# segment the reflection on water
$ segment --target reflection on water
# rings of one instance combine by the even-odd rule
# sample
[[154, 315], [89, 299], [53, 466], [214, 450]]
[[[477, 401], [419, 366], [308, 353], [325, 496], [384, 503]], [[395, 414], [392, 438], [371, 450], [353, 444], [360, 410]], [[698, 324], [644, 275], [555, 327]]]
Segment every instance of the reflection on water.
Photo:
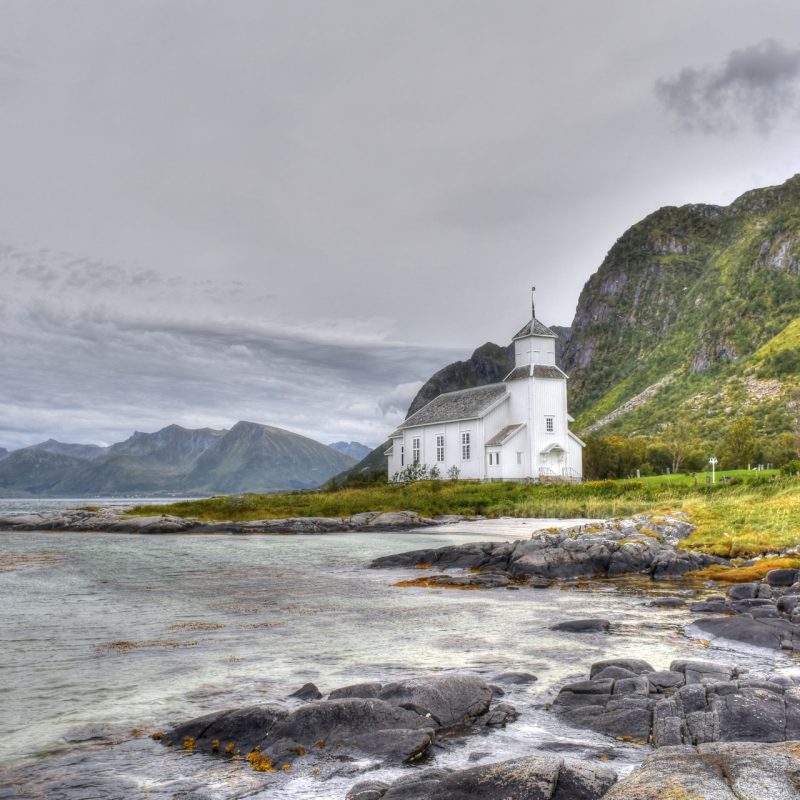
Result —
[[[365, 569], [371, 558], [399, 551], [485, 538], [421, 532], [314, 536], [139, 536], [88, 534], [0, 533], [0, 553], [16, 566], [0, 574], [0, 600], [3, 610], [0, 650], [2, 729], [0, 761], [12, 765], [4, 781], [27, 787], [20, 796], [87, 798], [189, 797], [342, 798], [363, 765], [338, 765], [339, 774], [316, 776], [301, 766], [291, 775], [268, 776], [206, 756], [171, 752], [138, 733], [159, 730], [190, 717], [241, 704], [280, 701], [301, 684], [313, 680], [324, 692], [356, 681], [393, 679], [436, 670], [471, 670], [487, 677], [505, 670], [533, 671], [539, 683], [511, 690], [508, 699], [523, 712], [519, 721], [500, 731], [442, 745], [433, 756], [436, 764], [458, 766], [526, 754], [537, 746], [564, 747], [594, 757], [602, 751], [624, 767], [642, 758], [641, 749], [564, 727], [545, 709], [561, 681], [585, 674], [592, 661], [613, 656], [645, 657], [664, 669], [674, 656], [726, 657], [683, 637], [679, 628], [689, 620], [686, 610], [645, 608], [642, 597], [632, 591], [535, 589], [464, 592], [392, 587], [406, 572]], [[555, 620], [601, 615], [612, 621], [612, 634], [575, 635], [547, 630]]]

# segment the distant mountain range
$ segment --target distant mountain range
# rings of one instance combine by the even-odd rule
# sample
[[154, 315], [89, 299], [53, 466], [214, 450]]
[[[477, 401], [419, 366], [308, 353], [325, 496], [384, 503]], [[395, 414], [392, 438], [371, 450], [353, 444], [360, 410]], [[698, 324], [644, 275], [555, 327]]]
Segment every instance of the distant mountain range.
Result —
[[330, 446], [280, 428], [240, 421], [229, 430], [199, 429], [194, 430], [172, 425], [153, 433], [136, 432], [129, 439], [107, 447], [59, 442], [52, 440], [11, 452], [0, 447], [0, 497], [70, 497], [116, 495], [203, 495], [217, 493], [266, 492], [317, 487], [358, 461], [339, 447], [369, 452], [369, 448], [354, 442]]
[[350, 457], [357, 461], [359, 461], [371, 452], [370, 448], [360, 443], [352, 441], [350, 442], [339, 441], [328, 445], [333, 449]]

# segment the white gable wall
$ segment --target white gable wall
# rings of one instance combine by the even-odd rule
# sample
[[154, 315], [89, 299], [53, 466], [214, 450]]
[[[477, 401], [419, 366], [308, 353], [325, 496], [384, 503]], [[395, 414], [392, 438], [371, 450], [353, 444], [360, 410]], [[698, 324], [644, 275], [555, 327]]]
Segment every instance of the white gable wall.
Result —
[[531, 363], [536, 364], [555, 365], [555, 339], [550, 337], [536, 336], [526, 336], [515, 340], [514, 344], [515, 350], [515, 362], [516, 366], [526, 365]]

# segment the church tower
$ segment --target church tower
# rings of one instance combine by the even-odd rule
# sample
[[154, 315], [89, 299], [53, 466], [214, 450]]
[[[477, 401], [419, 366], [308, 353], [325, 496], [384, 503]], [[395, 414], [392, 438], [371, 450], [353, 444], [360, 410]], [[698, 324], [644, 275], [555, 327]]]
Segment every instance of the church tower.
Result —
[[536, 319], [534, 297], [535, 287], [532, 287], [532, 295], [531, 302], [532, 318], [513, 338], [515, 350], [515, 367], [520, 367], [539, 364], [551, 366], [555, 366], [555, 344], [557, 337], [555, 333], [542, 323]]

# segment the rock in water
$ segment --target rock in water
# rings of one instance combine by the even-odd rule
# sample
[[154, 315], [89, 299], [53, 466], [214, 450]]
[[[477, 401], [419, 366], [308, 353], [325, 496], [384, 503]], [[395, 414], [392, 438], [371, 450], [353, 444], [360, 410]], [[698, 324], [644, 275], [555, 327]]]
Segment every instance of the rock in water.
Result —
[[746, 742], [702, 744], [695, 748], [690, 746], [668, 747], [658, 750], [628, 777], [611, 788], [605, 796], [605, 800], [663, 800], [667, 798], [701, 800], [798, 800], [800, 796], [797, 777], [800, 772], [800, 749], [796, 743], [762, 744]]
[[554, 624], [550, 629], [556, 631], [561, 631], [577, 633], [606, 632], [610, 629], [610, 621], [603, 619], [591, 618], [587, 619], [570, 620]]
[[[493, 694], [491, 686], [472, 675], [446, 674], [385, 684], [366, 683], [335, 690], [327, 700], [317, 700], [292, 710], [276, 705], [255, 706], [219, 712], [187, 722], [163, 737], [163, 741], [201, 752], [243, 756], [256, 751], [273, 764], [290, 764], [299, 757], [309, 755], [342, 758], [368, 755], [393, 763], [414, 761], [425, 752], [437, 736], [472, 726], [500, 726], [517, 719], [516, 709], [506, 702], [492, 707]], [[316, 696], [308, 685], [299, 690], [312, 699]]]
[[513, 760], [446, 773], [434, 770], [397, 780], [381, 797], [385, 800], [522, 800], [599, 800], [616, 781], [616, 774], [607, 768], [565, 759], [552, 755], [539, 754]]
[[561, 578], [596, 577], [611, 577], [631, 573], [647, 574], [655, 578], [673, 577], [717, 563], [726, 564], [725, 560], [697, 552], [682, 550], [675, 544], [692, 529], [685, 521], [669, 520], [663, 524], [654, 522], [651, 518], [642, 517], [631, 520], [607, 522], [593, 530], [577, 529], [564, 529], [553, 532], [538, 532], [529, 540], [510, 542], [488, 542], [457, 545], [434, 549], [413, 551], [379, 558], [372, 562], [373, 567], [411, 567], [425, 564], [442, 569], [468, 569], [505, 574], [516, 580], [551, 580]]
[[289, 695], [289, 696], [303, 700], [316, 700], [322, 698], [322, 694], [314, 683], [310, 682], [305, 684], [299, 689]]
[[724, 741], [778, 742], [800, 738], [800, 689], [783, 676], [774, 675], [758, 680], [743, 679], [736, 668], [715, 662], [683, 659], [673, 661], [668, 671], [655, 671], [643, 662], [627, 659], [597, 662], [591, 669], [590, 680], [564, 685], [554, 703], [554, 709], [573, 725], [641, 743], [652, 742], [656, 747]]

